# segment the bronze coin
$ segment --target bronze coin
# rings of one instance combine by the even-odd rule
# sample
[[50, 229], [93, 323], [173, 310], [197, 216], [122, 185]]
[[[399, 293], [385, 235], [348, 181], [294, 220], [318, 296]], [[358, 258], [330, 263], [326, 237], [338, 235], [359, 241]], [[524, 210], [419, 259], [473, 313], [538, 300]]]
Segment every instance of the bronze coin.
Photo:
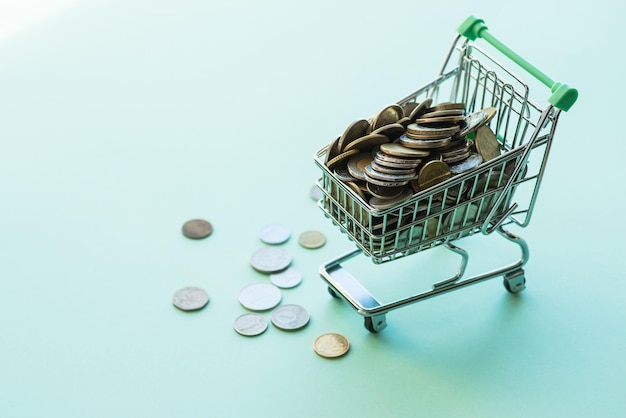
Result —
[[372, 134], [381, 134], [387, 136], [391, 140], [395, 139], [402, 135], [405, 131], [405, 127], [398, 123], [393, 123], [381, 127], [372, 132]]
[[361, 137], [351, 142], [344, 147], [342, 151], [348, 151], [353, 149], [357, 149], [360, 151], [366, 151], [370, 150], [373, 146], [382, 144], [386, 143], [390, 141], [389, 137], [385, 135], [377, 133], [371, 133]]
[[211, 224], [207, 221], [202, 219], [195, 219], [186, 222], [182, 228], [182, 232], [185, 237], [192, 239], [202, 239], [208, 237], [213, 232], [213, 228]]
[[465, 110], [466, 108], [466, 104], [462, 102], [443, 102], [436, 105], [431, 108], [434, 111], [455, 110]]
[[344, 152], [329, 160], [326, 164], [327, 167], [330, 168], [342, 161], [346, 160], [352, 156], [359, 153], [358, 149], [353, 149], [348, 151]]
[[367, 183], [368, 190], [372, 196], [377, 197], [381, 199], [392, 199], [397, 197], [402, 194], [405, 187], [389, 187], [379, 186], [371, 183]]
[[484, 161], [488, 161], [500, 155], [500, 144], [498, 141], [496, 136], [491, 129], [486, 125], [482, 125], [476, 132], [474, 141], [476, 148], [478, 152], [482, 157]]
[[410, 120], [413, 121], [422, 115], [429, 108], [432, 103], [432, 98], [427, 98], [413, 109], [409, 115]]
[[392, 104], [385, 107], [375, 114], [372, 118], [370, 124], [372, 131], [374, 131], [379, 128], [386, 125], [396, 123], [404, 116], [404, 112], [400, 106], [396, 104]]
[[357, 120], [350, 124], [338, 140], [337, 147], [337, 153], [340, 153], [344, 151], [346, 146], [353, 141], [361, 137], [366, 135], [369, 128], [369, 121], [362, 119], [361, 120]]
[[360, 153], [353, 156], [348, 160], [347, 168], [349, 173], [355, 178], [359, 180], [365, 180], [365, 167], [371, 163], [373, 159], [370, 153]]
[[424, 190], [450, 178], [451, 174], [452, 174], [448, 165], [442, 161], [434, 160], [427, 163], [420, 169], [417, 180], [419, 190]]
[[387, 155], [399, 157], [418, 158], [422, 158], [426, 157], [430, 154], [429, 151], [413, 149], [404, 146], [400, 143], [389, 143], [381, 145], [380, 149], [383, 153]]

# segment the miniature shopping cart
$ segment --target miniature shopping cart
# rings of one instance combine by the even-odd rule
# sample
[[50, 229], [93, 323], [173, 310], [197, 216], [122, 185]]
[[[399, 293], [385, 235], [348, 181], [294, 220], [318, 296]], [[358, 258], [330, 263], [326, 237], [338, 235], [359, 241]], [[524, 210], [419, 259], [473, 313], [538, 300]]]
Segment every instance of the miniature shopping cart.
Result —
[[[528, 246], [522, 238], [504, 228], [510, 224], [526, 227], [530, 221], [560, 113], [569, 109], [577, 99], [577, 90], [555, 82], [503, 44], [489, 32], [483, 20], [470, 16], [460, 26], [438, 76], [430, 83], [398, 102], [401, 106], [411, 102], [421, 102], [431, 97], [434, 103], [445, 101], [465, 103], [467, 113], [490, 106], [497, 110], [496, 116], [489, 122], [501, 149], [500, 155], [474, 168], [414, 194], [408, 199], [386, 209], [376, 209], [343, 182], [324, 164], [328, 146], [318, 151], [314, 158], [322, 173], [318, 183], [323, 195], [318, 204], [323, 211], [356, 245], [356, 249], [321, 266], [320, 273], [332, 295], [345, 300], [365, 319], [365, 329], [376, 333], [386, 327], [386, 313], [394, 309], [489, 279], [503, 276], [505, 289], [514, 294], [525, 289], [524, 267], [529, 257]], [[461, 256], [461, 265], [454, 276], [434, 283], [432, 289], [388, 303], [382, 303], [341, 264], [362, 253], [378, 265], [433, 248], [441, 246]], [[463, 278], [469, 258], [468, 252], [452, 243], [458, 239], [480, 233], [487, 236], [494, 232], [520, 247], [521, 257], [515, 263], [469, 278]], [[546, 106], [539, 105], [529, 97], [529, 86], [475, 44], [476, 38], [482, 38], [540, 82], [550, 88], [552, 93]]]

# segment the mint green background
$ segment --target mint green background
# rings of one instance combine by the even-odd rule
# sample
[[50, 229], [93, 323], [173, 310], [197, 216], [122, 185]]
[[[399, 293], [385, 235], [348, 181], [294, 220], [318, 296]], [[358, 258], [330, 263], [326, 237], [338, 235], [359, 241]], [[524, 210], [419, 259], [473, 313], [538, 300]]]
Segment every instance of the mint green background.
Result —
[[[621, 238], [625, 233], [623, 102], [625, 96], [621, 34], [626, 9], [619, 1], [570, 2], [566, 8], [543, 1], [527, 0], [514, 9], [505, 2], [322, 1], [305, 3], [284, 1], [252, 2], [112, 0], [84, 2], [28, 30], [0, 41], [0, 417], [293, 417], [465, 416], [488, 417], [623, 416], [626, 391], [625, 274]], [[327, 294], [317, 266], [351, 249], [352, 245], [324, 216], [307, 194], [318, 174], [311, 156], [355, 119], [369, 116], [435, 77], [457, 27], [470, 13], [482, 17], [495, 35], [555, 79], [580, 89], [579, 103], [562, 116], [532, 223], [518, 233], [528, 240], [532, 257], [526, 268], [528, 287], [518, 298], [507, 293], [498, 279], [391, 312], [386, 330], [374, 336], [364, 329], [361, 316]], [[248, 265], [250, 254], [263, 245], [256, 236], [261, 226], [276, 221], [291, 227], [293, 236], [285, 245], [305, 279], [300, 286], [283, 292], [283, 303], [298, 303], [310, 309], [311, 323], [293, 334], [271, 327], [260, 337], [246, 339], [233, 332], [232, 323], [245, 310], [236, 299], [242, 286], [268, 280]], [[383, 298], [401, 297], [455, 271], [456, 257], [436, 249], [377, 267], [365, 258], [353, 261], [353, 270]], [[518, 253], [490, 237], [475, 237], [458, 243], [472, 252], [470, 274], [516, 259]], [[188, 315], [171, 306], [172, 292], [185, 285], [203, 286], [212, 297], [206, 309]], [[341, 332], [352, 341], [349, 355], [330, 362], [312, 351], [313, 339], [325, 332]], [[186, 219], [204, 217], [214, 224], [214, 235], [203, 241], [186, 240], [179, 231]], [[328, 245], [315, 251], [299, 248], [296, 236], [308, 228], [324, 231]], [[532, 93], [539, 102], [550, 96], [547, 89]]]

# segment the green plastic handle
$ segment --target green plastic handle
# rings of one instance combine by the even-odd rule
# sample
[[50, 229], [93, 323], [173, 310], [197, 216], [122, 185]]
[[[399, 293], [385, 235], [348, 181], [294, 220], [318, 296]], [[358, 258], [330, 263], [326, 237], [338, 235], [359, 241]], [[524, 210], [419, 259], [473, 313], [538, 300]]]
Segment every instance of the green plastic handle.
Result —
[[577, 89], [569, 87], [568, 85], [556, 82], [544, 73], [523, 58], [500, 41], [489, 32], [487, 27], [482, 19], [470, 16], [459, 26], [457, 30], [459, 34], [473, 41], [478, 38], [482, 38], [545, 85], [551, 89], [552, 94], [547, 101], [560, 110], [568, 111], [576, 101], [578, 97], [578, 93]]

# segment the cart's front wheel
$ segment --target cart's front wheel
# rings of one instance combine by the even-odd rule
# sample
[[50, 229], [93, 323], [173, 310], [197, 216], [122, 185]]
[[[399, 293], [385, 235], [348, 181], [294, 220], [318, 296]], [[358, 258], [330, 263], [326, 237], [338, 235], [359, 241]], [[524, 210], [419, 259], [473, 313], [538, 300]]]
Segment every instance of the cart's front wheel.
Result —
[[372, 333], [376, 333], [383, 330], [387, 326], [386, 322], [385, 315], [381, 315], [373, 317], [364, 317], [364, 325], [367, 330]]
[[525, 285], [526, 281], [523, 268], [513, 272], [505, 274], [503, 282], [504, 286], [508, 292], [515, 294], [519, 293], [525, 289]]
[[334, 298], [339, 298], [339, 296], [336, 292], [332, 287], [328, 286], [328, 288], [327, 289], [329, 294]]

